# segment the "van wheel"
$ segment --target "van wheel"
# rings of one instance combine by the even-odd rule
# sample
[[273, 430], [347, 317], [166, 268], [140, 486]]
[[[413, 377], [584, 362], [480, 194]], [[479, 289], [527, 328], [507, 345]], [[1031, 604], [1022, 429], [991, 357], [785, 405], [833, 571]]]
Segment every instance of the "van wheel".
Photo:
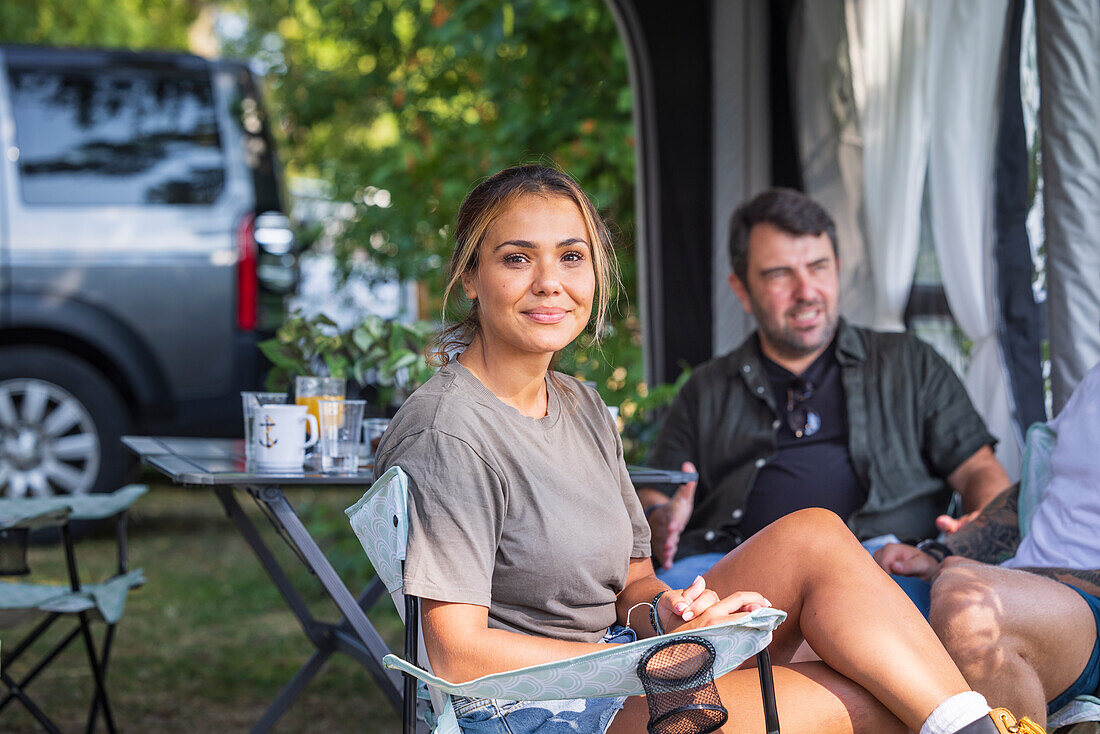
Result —
[[10, 347], [0, 349], [0, 496], [19, 497], [111, 491], [122, 483], [125, 466], [124, 450], [118, 441], [128, 427], [128, 414], [118, 391], [101, 373], [89, 364], [63, 351], [46, 347]]

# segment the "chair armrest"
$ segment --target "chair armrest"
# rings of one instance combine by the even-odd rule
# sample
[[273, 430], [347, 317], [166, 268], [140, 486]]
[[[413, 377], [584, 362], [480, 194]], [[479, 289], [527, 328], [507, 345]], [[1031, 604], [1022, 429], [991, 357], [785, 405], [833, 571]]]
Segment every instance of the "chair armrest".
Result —
[[467, 682], [455, 684], [438, 677], [391, 654], [383, 658], [383, 665], [411, 675], [448, 694], [514, 700], [548, 700], [641, 695], [644, 691], [636, 673], [639, 659], [653, 645], [684, 637], [701, 637], [708, 640], [716, 649], [715, 678], [732, 670], [770, 644], [772, 632], [787, 616], [784, 611], [763, 607], [737, 620], [697, 630], [676, 632], [615, 646], [572, 658], [484, 676]]
[[70, 520], [98, 520], [114, 516], [128, 509], [137, 499], [148, 491], [148, 487], [144, 485], [129, 485], [111, 493], [78, 495], [60, 495], [52, 497], [44, 497], [0, 499], [0, 528], [15, 527], [14, 523], [36, 517], [48, 518], [51, 514], [62, 513], [60, 522], [55, 521], [46, 523], [55, 525], [63, 524], [66, 518]]
[[49, 505], [23, 505], [20, 500], [0, 500], [0, 530], [7, 530], [24, 529], [31, 530], [46, 527], [58, 527], [66, 524], [70, 518], [70, 510], [65, 504]]
[[131, 484], [109, 493], [78, 495], [72, 495], [62, 498], [71, 507], [71, 520], [99, 520], [115, 516], [129, 509], [136, 500], [148, 492], [148, 485]]

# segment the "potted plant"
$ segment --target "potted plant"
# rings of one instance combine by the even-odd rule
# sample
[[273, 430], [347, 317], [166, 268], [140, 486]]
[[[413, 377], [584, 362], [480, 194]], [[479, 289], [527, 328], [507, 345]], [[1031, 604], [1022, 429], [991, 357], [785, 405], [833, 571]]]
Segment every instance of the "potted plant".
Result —
[[325, 375], [344, 378], [360, 387], [348, 389], [370, 399], [377, 415], [389, 414], [414, 390], [435, 372], [425, 361], [424, 353], [435, 330], [431, 323], [422, 321], [404, 324], [374, 315], [367, 316], [351, 329], [341, 331], [337, 323], [323, 315], [308, 317], [297, 311], [290, 315], [272, 338], [260, 343], [260, 349], [273, 365], [266, 382], [268, 390], [287, 390], [296, 375]]

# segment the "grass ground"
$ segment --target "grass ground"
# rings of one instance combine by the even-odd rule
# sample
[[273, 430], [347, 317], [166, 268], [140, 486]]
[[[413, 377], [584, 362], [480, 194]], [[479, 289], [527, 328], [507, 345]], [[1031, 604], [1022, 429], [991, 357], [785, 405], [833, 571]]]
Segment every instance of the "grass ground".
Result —
[[[118, 627], [107, 681], [117, 724], [124, 732], [246, 732], [313, 649], [252, 553], [223, 512], [212, 491], [155, 486], [132, 509], [129, 529], [131, 567], [144, 567], [148, 584], [131, 593], [123, 620]], [[397, 732], [400, 722], [363, 668], [340, 654], [331, 659], [276, 727], [276, 732]], [[341, 512], [361, 494], [359, 489], [288, 490], [289, 498], [354, 593], [367, 582], [372, 572]], [[82, 645], [73, 644], [27, 689], [65, 732], [82, 731], [92, 690]], [[317, 617], [335, 621], [337, 614], [318, 584], [273, 533], [271, 526], [245, 495], [237, 495], [302, 590]], [[77, 542], [81, 572], [109, 572], [114, 562], [113, 537], [94, 535]], [[64, 581], [63, 555], [57, 547], [31, 547], [31, 569]], [[22, 706], [13, 702], [0, 712], [0, 731], [15, 733], [43, 731]], [[400, 623], [385, 597], [369, 616], [394, 649], [400, 649]], [[0, 630], [5, 651], [16, 638], [18, 630]]]

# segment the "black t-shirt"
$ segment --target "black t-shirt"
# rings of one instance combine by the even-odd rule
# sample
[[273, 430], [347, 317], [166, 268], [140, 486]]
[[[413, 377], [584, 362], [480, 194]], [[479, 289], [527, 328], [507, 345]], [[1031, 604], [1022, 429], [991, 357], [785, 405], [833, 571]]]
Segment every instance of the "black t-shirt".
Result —
[[[866, 503], [867, 489], [860, 486], [849, 457], [847, 412], [840, 365], [835, 355], [835, 340], [799, 377], [762, 355], [763, 366], [781, 418], [776, 433], [778, 454], [759, 471], [748, 498], [738, 530], [745, 539], [782, 516], [802, 508], [819, 507], [832, 510], [845, 520]], [[791, 425], [790, 412], [795, 412], [795, 422], [803, 435], [797, 436]]]

